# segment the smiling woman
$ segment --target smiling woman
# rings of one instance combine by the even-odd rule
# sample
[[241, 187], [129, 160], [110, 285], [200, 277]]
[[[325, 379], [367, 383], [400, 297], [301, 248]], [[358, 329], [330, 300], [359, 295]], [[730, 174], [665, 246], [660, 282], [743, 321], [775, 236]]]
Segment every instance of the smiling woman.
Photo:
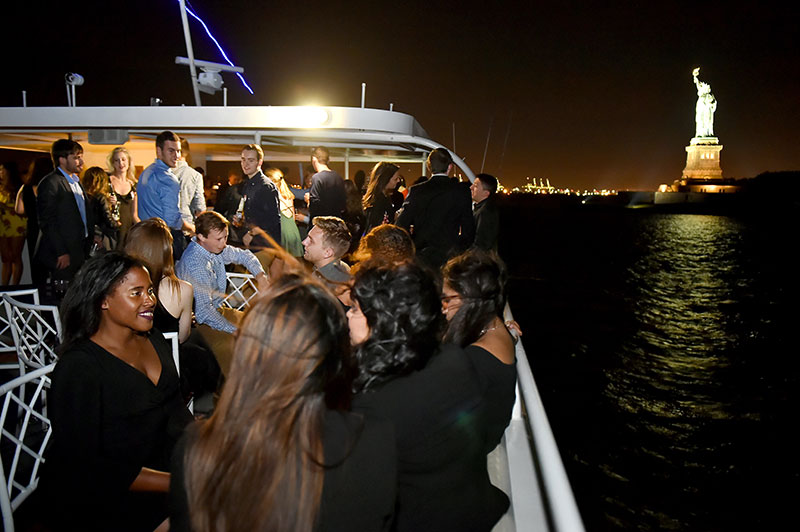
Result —
[[64, 337], [60, 350], [60, 359], [53, 373], [50, 411], [53, 427], [53, 439], [42, 478], [42, 492], [53, 505], [48, 516], [54, 529], [110, 530], [153, 530], [166, 516], [165, 494], [169, 484], [168, 463], [174, 444], [191, 417], [180, 397], [178, 376], [169, 347], [160, 332], [152, 330], [154, 308], [156, 301], [148, 272], [138, 261], [118, 252], [110, 252], [89, 260], [81, 269], [66, 295], [61, 307]]

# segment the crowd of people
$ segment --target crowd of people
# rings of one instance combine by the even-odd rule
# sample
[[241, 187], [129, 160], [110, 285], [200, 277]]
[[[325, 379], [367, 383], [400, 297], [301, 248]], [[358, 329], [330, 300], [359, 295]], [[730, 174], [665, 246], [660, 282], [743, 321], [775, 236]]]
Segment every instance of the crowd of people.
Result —
[[[15, 203], [37, 214], [38, 234], [35, 256], [45, 275], [71, 281], [61, 304], [63, 335], [50, 396], [53, 437], [38, 493], [49, 503], [45, 526], [66, 530], [490, 530], [508, 508], [509, 498], [489, 481], [486, 457], [500, 441], [511, 416], [516, 380], [514, 345], [519, 328], [504, 321], [506, 270], [496, 252], [499, 224], [492, 200], [498, 181], [483, 173], [471, 188], [449, 177], [453, 163], [446, 149], [433, 150], [427, 159], [429, 177], [410, 188], [400, 206], [391, 198], [400, 178], [397, 165], [379, 162], [365, 183], [354, 184], [331, 169], [328, 149], [319, 146], [311, 153], [312, 176], [307, 200], [309, 229], [301, 243], [296, 221], [302, 218], [280, 171], [264, 167], [261, 146], [249, 145], [242, 149], [243, 192], [229, 219], [199, 200], [196, 177], [183, 159], [189, 144], [168, 130], [156, 138], [156, 161], [135, 179], [129, 152], [121, 147], [111, 151], [108, 170], [88, 168], [82, 176], [82, 147], [70, 139], [55, 142], [52, 152], [55, 169], [15, 191], [7, 167], [0, 166], [0, 184], [23, 199]], [[260, 292], [243, 312], [224, 306], [227, 274], [233, 267], [249, 271]], [[176, 331], [180, 344], [178, 368], [163, 333]], [[353, 224], [353, 191], [360, 196], [361, 224]], [[243, 237], [239, 246], [229, 243], [232, 230]], [[26, 187], [31, 187], [35, 203], [25, 202]], [[199, 397], [208, 397], [207, 408], [197, 408]], [[194, 419], [186, 407], [194, 399]]]

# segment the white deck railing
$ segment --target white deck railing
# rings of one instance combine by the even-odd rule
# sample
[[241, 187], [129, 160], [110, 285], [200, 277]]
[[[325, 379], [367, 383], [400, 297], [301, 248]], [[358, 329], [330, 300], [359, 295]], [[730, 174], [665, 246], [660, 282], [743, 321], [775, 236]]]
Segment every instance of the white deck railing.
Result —
[[[517, 371], [518, 375], [517, 396], [509, 426], [506, 430], [503, 441], [506, 457], [502, 457], [502, 444], [495, 453], [495, 460], [506, 458], [508, 465], [508, 486], [510, 494], [513, 525], [502, 526], [502, 521], [495, 530], [508, 528], [519, 531], [542, 530], [557, 532], [583, 532], [584, 528], [575, 499], [522, 343], [518, 341], [516, 345]], [[510, 308], [506, 306], [506, 319], [513, 319]]]

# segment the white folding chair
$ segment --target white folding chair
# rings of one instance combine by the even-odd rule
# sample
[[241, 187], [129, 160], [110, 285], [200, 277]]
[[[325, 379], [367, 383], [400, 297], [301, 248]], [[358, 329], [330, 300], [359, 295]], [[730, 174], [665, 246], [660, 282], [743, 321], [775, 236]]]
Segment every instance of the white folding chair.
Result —
[[62, 339], [60, 315], [56, 306], [23, 303], [5, 294], [3, 298], [3, 302], [10, 326], [19, 359], [20, 374], [24, 374], [28, 369], [36, 369], [49, 365], [57, 360], [55, 349]]
[[37, 488], [39, 480], [39, 467], [45, 460], [43, 455], [52, 434], [52, 425], [46, 414], [46, 395], [50, 385], [49, 376], [56, 364], [51, 364], [16, 378], [0, 387], [0, 399], [2, 406], [0, 413], [0, 479], [0, 508], [5, 532], [14, 532], [13, 513], [32, 492]]
[[250, 301], [258, 294], [258, 288], [254, 276], [250, 274], [236, 273], [226, 272], [227, 284], [226, 295], [222, 303], [223, 306], [239, 310], [243, 310], [248, 306]]
[[179, 347], [178, 332], [166, 332], [162, 333], [165, 339], [171, 343], [172, 353], [176, 369], [179, 376], [180, 374]]
[[[177, 373], [180, 377], [179, 343], [178, 332], [166, 332], [162, 333], [165, 339], [171, 343], [172, 353]], [[188, 410], [193, 414], [193, 406], [194, 398], [191, 398], [187, 405]]]
[[[0, 304], [0, 370], [10, 370], [19, 371], [19, 360], [16, 353], [17, 348], [14, 342], [9, 316], [4, 304]], [[29, 299], [35, 304], [39, 305], [39, 296], [38, 289], [34, 288], [32, 289], [4, 291], [0, 291], [0, 297], [6, 295], [18, 299]]]

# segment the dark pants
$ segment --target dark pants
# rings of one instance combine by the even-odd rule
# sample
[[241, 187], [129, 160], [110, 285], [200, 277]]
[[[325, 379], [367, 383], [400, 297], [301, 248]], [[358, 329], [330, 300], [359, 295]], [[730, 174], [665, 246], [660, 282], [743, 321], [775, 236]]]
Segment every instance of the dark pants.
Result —
[[179, 260], [187, 246], [187, 240], [182, 231], [183, 230], [170, 229], [173, 239], [173, 258], [176, 263]]

